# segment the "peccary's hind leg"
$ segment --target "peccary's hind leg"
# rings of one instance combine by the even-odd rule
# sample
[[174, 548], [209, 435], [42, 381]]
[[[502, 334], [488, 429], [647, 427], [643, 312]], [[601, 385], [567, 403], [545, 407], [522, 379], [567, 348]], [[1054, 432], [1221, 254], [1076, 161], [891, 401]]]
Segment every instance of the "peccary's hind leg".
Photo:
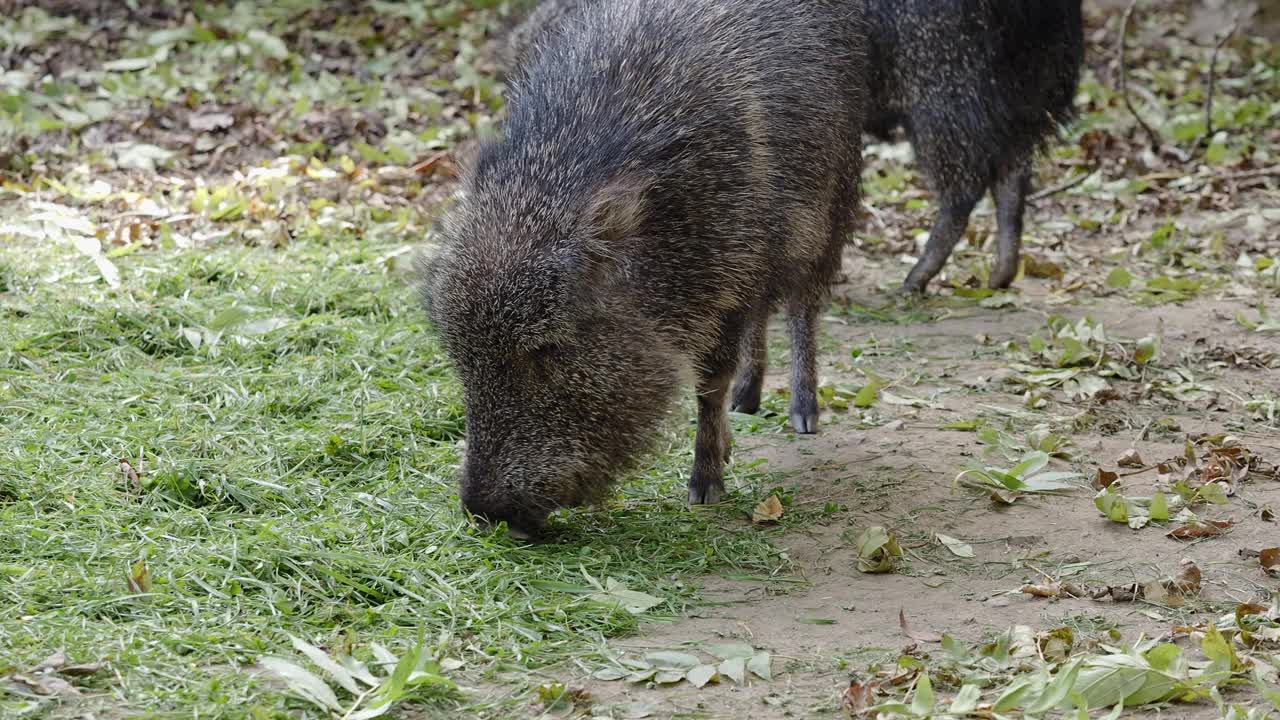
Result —
[[923, 255], [908, 275], [903, 285], [903, 290], [915, 293], [923, 293], [927, 285], [943, 268], [955, 246], [964, 234], [970, 215], [982, 192], [981, 188], [976, 192], [954, 192], [944, 189], [941, 199], [941, 209], [933, 227]]
[[768, 312], [761, 310], [752, 319], [743, 336], [741, 347], [740, 368], [733, 386], [732, 397], [732, 409], [736, 412], [753, 414], [759, 410], [761, 400], [763, 380], [767, 364], [767, 332]]
[[689, 481], [689, 504], [714, 504], [719, 502], [724, 492], [723, 470], [730, 453], [731, 435], [726, 407], [731, 379], [737, 363], [737, 342], [727, 344], [702, 372], [697, 390], [698, 416], [693, 469]]
[[817, 433], [818, 422], [816, 351], [816, 325], [821, 306], [821, 296], [808, 294], [791, 298], [788, 309], [788, 324], [791, 338], [792, 356], [791, 398], [789, 410], [790, 421], [795, 432], [805, 434]]
[[994, 289], [1007, 288], [1013, 281], [1018, 269], [1023, 220], [1030, 176], [1029, 163], [1024, 163], [996, 181], [993, 194], [997, 211], [997, 254], [989, 280], [989, 286]]

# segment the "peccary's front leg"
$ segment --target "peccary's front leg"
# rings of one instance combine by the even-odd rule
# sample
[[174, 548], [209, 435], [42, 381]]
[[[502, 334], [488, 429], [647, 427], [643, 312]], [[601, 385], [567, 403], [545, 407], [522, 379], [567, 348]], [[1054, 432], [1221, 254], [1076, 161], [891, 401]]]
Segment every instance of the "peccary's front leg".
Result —
[[994, 289], [1007, 288], [1013, 281], [1017, 273], [1026, 197], [1029, 187], [1029, 168], [1025, 165], [1008, 173], [997, 181], [993, 194], [997, 211], [997, 255], [989, 280], [989, 286]]
[[733, 386], [732, 397], [732, 409], [736, 412], [753, 414], [759, 410], [761, 401], [763, 380], [767, 365], [767, 334], [768, 312], [760, 311], [752, 319], [743, 336], [741, 347], [740, 368]]
[[816, 327], [821, 304], [815, 296], [791, 299], [788, 310], [788, 325], [791, 339], [792, 357], [791, 398], [789, 412], [791, 424], [795, 432], [805, 434], [816, 433], [818, 424], [816, 353]]
[[970, 214], [981, 196], [982, 188], [977, 193], [963, 194], [943, 194], [941, 199], [942, 207], [933, 227], [923, 255], [910, 272], [903, 285], [904, 292], [923, 293], [927, 285], [943, 268], [956, 244], [961, 239], [968, 224]]
[[698, 422], [696, 434], [694, 463], [689, 482], [689, 504], [717, 504], [724, 493], [723, 470], [729, 454], [730, 432], [726, 407], [732, 369], [725, 371], [704, 375], [698, 387]]

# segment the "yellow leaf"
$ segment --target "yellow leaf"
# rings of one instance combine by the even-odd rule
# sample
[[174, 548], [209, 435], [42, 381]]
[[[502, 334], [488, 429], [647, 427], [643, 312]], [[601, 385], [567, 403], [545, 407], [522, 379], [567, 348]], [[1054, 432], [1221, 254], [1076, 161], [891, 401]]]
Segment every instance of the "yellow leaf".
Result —
[[783, 512], [782, 504], [776, 494], [773, 494], [757, 505], [753, 512], [752, 521], [759, 524], [775, 522], [782, 516]]

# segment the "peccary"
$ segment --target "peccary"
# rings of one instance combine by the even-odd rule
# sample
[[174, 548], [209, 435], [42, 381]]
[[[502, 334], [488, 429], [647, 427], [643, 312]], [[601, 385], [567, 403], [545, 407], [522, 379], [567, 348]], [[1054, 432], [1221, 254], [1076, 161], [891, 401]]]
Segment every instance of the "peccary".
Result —
[[698, 421], [688, 499], [691, 504], [719, 502], [731, 440], [725, 404], [747, 331], [779, 304], [788, 309], [794, 364], [790, 414], [797, 431], [812, 432], [817, 425], [815, 327], [856, 208], [861, 162], [865, 59], [861, 0], [603, 0], [582, 11], [531, 58], [515, 83], [502, 139], [482, 146], [465, 176], [458, 201], [441, 224], [442, 247], [423, 267], [426, 310], [462, 380], [468, 439], [461, 471], [461, 501], [476, 517], [534, 536], [554, 508], [596, 502], [652, 440], [686, 378], [696, 381]]
[[[868, 0], [866, 25], [869, 56], [867, 131], [885, 139], [899, 125], [905, 129], [922, 171], [938, 195], [940, 208], [924, 254], [905, 279], [904, 290], [920, 293], [940, 271], [967, 226], [971, 211], [989, 188], [997, 206], [997, 255], [988, 283], [995, 288], [1008, 287], [1017, 273], [1023, 216], [1032, 158], [1071, 116], [1083, 51], [1081, 0]], [[580, 8], [600, 0], [545, 0], [505, 40], [504, 58], [515, 65], [534, 46]]]

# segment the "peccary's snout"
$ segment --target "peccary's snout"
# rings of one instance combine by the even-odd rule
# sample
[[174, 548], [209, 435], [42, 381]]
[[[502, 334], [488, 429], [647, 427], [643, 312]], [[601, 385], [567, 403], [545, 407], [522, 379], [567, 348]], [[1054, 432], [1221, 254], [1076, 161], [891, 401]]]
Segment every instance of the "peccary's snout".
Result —
[[483, 472], [473, 469], [474, 463], [468, 462], [463, 468], [461, 500], [464, 510], [474, 517], [478, 525], [484, 530], [505, 521], [510, 536], [520, 540], [534, 540], [539, 537], [549, 511], [543, 510], [494, 478], [481, 476]]

